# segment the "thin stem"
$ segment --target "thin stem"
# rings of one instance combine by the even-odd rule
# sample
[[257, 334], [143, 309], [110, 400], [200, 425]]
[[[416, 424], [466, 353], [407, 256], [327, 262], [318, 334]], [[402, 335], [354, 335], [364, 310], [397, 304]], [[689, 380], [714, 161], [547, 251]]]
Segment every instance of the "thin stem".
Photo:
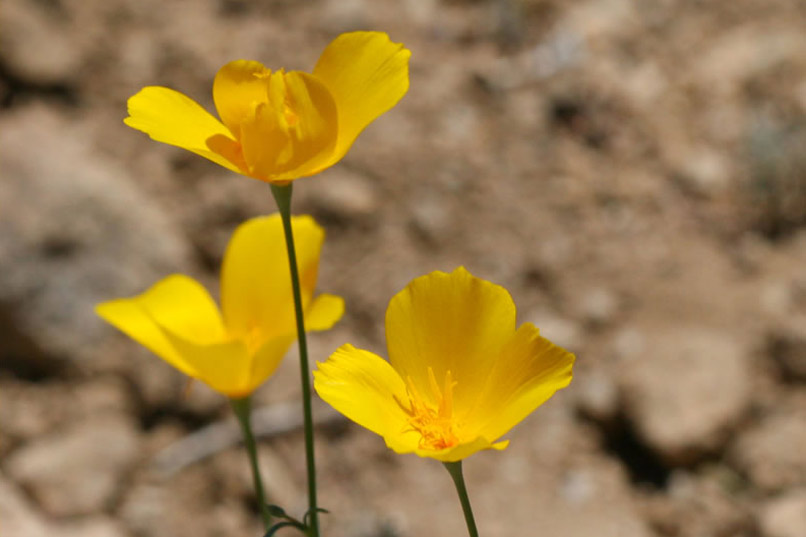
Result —
[[461, 503], [469, 534], [470, 537], [479, 537], [466, 488], [463, 476], [462, 467], [462, 460], [454, 462], [447, 462], [443, 463], [454, 482]]
[[248, 396], [241, 399], [231, 399], [231, 404], [242, 430], [245, 445], [248, 455], [252, 472], [255, 491], [260, 508], [261, 515], [265, 528], [268, 530], [271, 524], [271, 516], [269, 512], [258, 462], [257, 452], [255, 439], [252, 430], [250, 420], [250, 412], [251, 408], [250, 399]]
[[312, 401], [306, 337], [300, 285], [291, 221], [291, 213], [290, 209], [292, 190], [291, 184], [281, 186], [272, 184], [271, 189], [281, 215], [287, 247], [296, 318], [298, 344], [300, 359], [300, 372], [302, 391], [304, 419], [305, 445], [308, 485], [310, 536], [319, 537], [319, 531], [316, 476], [314, 448], [314, 435], [312, 413]]

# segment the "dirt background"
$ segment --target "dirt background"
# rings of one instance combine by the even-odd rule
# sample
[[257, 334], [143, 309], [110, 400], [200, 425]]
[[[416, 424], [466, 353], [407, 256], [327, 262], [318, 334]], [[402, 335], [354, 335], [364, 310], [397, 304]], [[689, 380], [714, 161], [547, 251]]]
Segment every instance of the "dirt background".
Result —
[[[351, 29], [381, 29], [412, 49], [410, 92], [399, 106], [368, 128], [342, 163], [317, 177], [295, 182], [294, 211], [313, 214], [328, 230], [318, 288], [345, 296], [348, 312], [333, 332], [311, 335], [312, 358], [320, 360], [345, 341], [384, 353], [383, 314], [389, 298], [415, 276], [460, 265], [511, 290], [521, 321], [535, 321], [545, 335], [578, 354], [574, 383], [512, 431], [507, 452], [475, 454], [464, 467], [482, 536], [564, 537], [805, 537], [806, 520], [806, 5], [800, 0], [729, 0], [717, 1], [543, 0], [457, 1], [283, 0], [3, 0], [0, 10], [0, 531], [1, 537], [199, 537], [260, 535], [246, 461], [224, 399], [199, 385], [186, 393], [185, 378], [93, 316], [97, 301], [138, 293], [171, 272], [187, 272], [214, 289], [223, 248], [238, 222], [275, 210], [267, 185], [228, 172], [190, 153], [156, 143], [123, 125], [126, 99], [145, 85], [173, 86], [211, 108], [210, 88], [216, 69], [233, 58], [257, 59], [271, 67], [309, 70], [332, 37]], [[319, 407], [317, 449], [326, 535], [356, 537], [465, 535], [461, 513], [447, 475], [436, 462], [390, 453], [380, 439]], [[260, 452], [271, 499], [297, 514], [306, 507], [295, 354], [293, 350], [278, 374], [258, 392]]]

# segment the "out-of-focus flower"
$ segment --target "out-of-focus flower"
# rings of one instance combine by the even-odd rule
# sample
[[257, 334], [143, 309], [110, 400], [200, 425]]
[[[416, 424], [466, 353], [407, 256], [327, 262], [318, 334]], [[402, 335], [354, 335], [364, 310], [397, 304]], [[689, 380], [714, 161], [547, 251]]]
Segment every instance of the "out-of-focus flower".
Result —
[[[138, 296], [101, 303], [95, 308], [98, 315], [184, 373], [207, 384], [215, 390], [233, 399], [246, 397], [274, 372], [296, 337], [295, 312], [281, 219], [276, 215], [251, 219], [237, 228], [226, 250], [221, 275], [221, 311], [201, 283], [183, 275], [172, 275], [160, 281]], [[291, 219], [296, 239], [306, 328], [310, 330], [327, 330], [343, 315], [344, 305], [341, 297], [325, 294], [314, 297], [320, 252], [324, 238], [324, 230], [308, 215]]]
[[456, 462], [482, 449], [504, 449], [509, 441], [495, 442], [571, 380], [574, 356], [541, 336], [534, 325], [525, 322], [516, 331], [516, 309], [508, 292], [502, 287], [475, 277], [461, 266], [451, 273], [435, 272], [416, 279], [391, 299], [386, 315], [386, 332], [389, 362], [370, 352], [345, 344], [314, 372], [316, 390], [323, 399], [350, 419], [383, 437], [388, 447], [399, 453], [412, 453], [446, 462]]
[[168, 88], [153, 86], [146, 87], [129, 99], [127, 125], [148, 134], [154, 140], [184, 148], [238, 173], [275, 184], [285, 184], [292, 180], [315, 174], [333, 165], [343, 157], [364, 128], [398, 102], [409, 89], [408, 64], [410, 53], [402, 44], [392, 43], [384, 32], [351, 32], [339, 36], [326, 47], [312, 73], [279, 70], [272, 71], [256, 61], [239, 60], [228, 63], [218, 71], [213, 84], [213, 98], [221, 122], [187, 96]]

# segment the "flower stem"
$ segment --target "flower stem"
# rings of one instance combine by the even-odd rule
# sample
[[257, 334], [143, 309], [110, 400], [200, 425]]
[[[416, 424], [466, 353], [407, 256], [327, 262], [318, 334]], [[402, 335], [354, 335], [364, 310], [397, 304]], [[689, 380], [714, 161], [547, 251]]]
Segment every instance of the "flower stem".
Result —
[[454, 462], [447, 462], [443, 463], [454, 482], [461, 503], [469, 534], [470, 537], [479, 537], [466, 488], [463, 476], [462, 467], [462, 460]]
[[305, 445], [308, 485], [309, 513], [309, 528], [311, 537], [319, 537], [319, 532], [316, 477], [314, 449], [314, 437], [312, 413], [312, 401], [306, 337], [300, 285], [291, 221], [291, 214], [290, 207], [291, 203], [292, 187], [290, 183], [282, 186], [271, 184], [271, 190], [281, 215], [287, 247], [293, 295], [295, 307], [298, 344], [300, 359], [300, 372], [302, 391], [304, 419]]
[[260, 508], [261, 515], [265, 528], [268, 529], [271, 524], [271, 516], [269, 512], [258, 462], [256, 444], [252, 430], [250, 420], [250, 414], [251, 408], [250, 399], [248, 396], [241, 399], [231, 399], [231, 404], [242, 430], [245, 445], [248, 455], [252, 472], [255, 491]]

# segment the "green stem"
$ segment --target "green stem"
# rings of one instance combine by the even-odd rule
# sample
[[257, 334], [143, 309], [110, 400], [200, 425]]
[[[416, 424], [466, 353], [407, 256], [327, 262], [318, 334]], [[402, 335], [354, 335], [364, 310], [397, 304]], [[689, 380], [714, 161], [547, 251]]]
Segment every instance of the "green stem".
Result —
[[447, 462], [443, 463], [454, 482], [461, 503], [469, 534], [470, 537], [479, 537], [466, 488], [463, 476], [461, 460], [454, 462]]
[[308, 486], [310, 533], [311, 537], [319, 537], [319, 532], [316, 477], [314, 447], [314, 437], [312, 413], [312, 401], [306, 337], [300, 285], [291, 221], [291, 213], [290, 209], [292, 190], [291, 184], [280, 186], [272, 184], [271, 189], [281, 215], [287, 247], [293, 295], [295, 307], [300, 366], [304, 419], [305, 445]]
[[231, 404], [242, 430], [245, 445], [248, 455], [252, 472], [255, 491], [260, 508], [261, 515], [265, 528], [268, 530], [271, 524], [271, 516], [269, 512], [258, 462], [256, 444], [252, 430], [250, 420], [250, 412], [251, 408], [250, 399], [248, 396], [241, 399], [231, 399]]

